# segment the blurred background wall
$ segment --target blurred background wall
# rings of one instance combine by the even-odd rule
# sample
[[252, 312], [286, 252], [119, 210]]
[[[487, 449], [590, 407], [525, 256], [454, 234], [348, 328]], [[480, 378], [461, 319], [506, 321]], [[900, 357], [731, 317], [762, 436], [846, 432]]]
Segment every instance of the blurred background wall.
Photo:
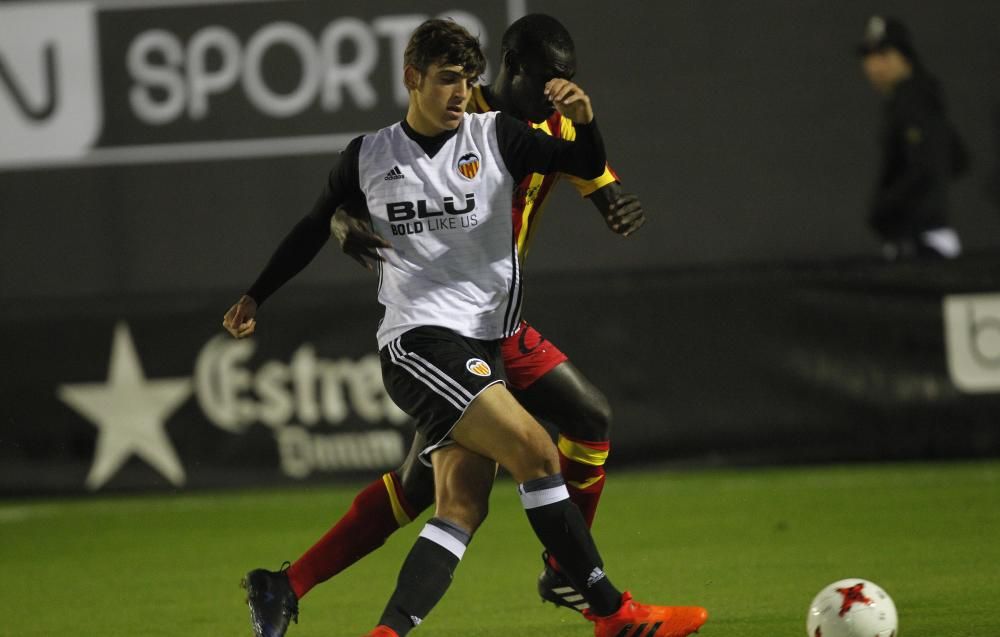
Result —
[[[335, 153], [353, 137], [401, 118], [406, 102], [399, 83], [401, 47], [412, 28], [427, 16], [450, 15], [479, 32], [492, 61], [508, 20], [526, 11], [551, 13], [565, 22], [577, 42], [580, 84], [593, 96], [614, 168], [644, 203], [650, 222], [627, 242], [609, 233], [592, 208], [564, 186], [550, 204], [529, 260], [528, 314], [606, 385], [623, 421], [656, 431], [658, 417], [670, 421], [669, 453], [735, 458], [738, 444], [719, 450], [704, 426], [716, 420], [705, 406], [730, 395], [732, 428], [760, 427], [756, 458], [766, 458], [767, 437], [808, 424], [832, 436], [830, 409], [790, 397], [779, 379], [763, 395], [739, 379], [761, 378], [761, 335], [788, 321], [784, 341], [765, 350], [792, 352], [778, 364], [847, 399], [856, 424], [874, 416], [888, 435], [909, 422], [912, 404], [895, 411], [881, 402], [887, 386], [945, 403], [924, 437], [903, 456], [934, 455], [940, 426], [976, 425], [950, 453], [996, 453], [997, 437], [988, 396], [964, 397], [949, 369], [944, 308], [948, 295], [979, 295], [956, 331], [994, 360], [1000, 349], [991, 321], [1000, 243], [998, 142], [1000, 138], [1000, 3], [983, 1], [925, 2], [814, 1], [577, 3], [560, 0], [472, 3], [459, 0], [387, 1], [349, 4], [312, 0], [0, 2], [0, 314], [4, 355], [4, 487], [12, 491], [42, 488], [23, 472], [51, 461], [75, 468], [51, 488], [80, 487], [95, 473], [99, 431], [59, 387], [110, 380], [109, 346], [136, 343], [147, 375], [195, 379], [192, 397], [159, 424], [177, 446], [195, 455], [209, 477], [228, 473], [219, 457], [255, 457], [251, 447], [225, 447], [225, 436], [259, 422], [252, 413], [237, 424], [214, 422], [192, 371], [215, 337], [222, 312], [253, 279], [279, 240], [312, 204]], [[947, 90], [952, 118], [973, 152], [973, 171], [953, 188], [953, 219], [970, 255], [960, 263], [891, 267], [875, 262], [878, 247], [864, 223], [876, 167], [879, 100], [864, 80], [854, 50], [871, 12], [895, 14], [910, 24], [919, 53]], [[276, 330], [294, 322], [298, 330], [243, 356], [262, 370], [269, 354], [288, 361], [307, 339], [328, 359], [347, 356], [364, 367], [377, 314], [368, 274], [330, 248], [271, 303]], [[147, 485], [177, 473], [132, 448], [112, 467], [88, 485]], [[707, 316], [744, 344], [733, 375], [720, 390], [718, 366], [729, 356], [699, 330]], [[801, 344], [820, 341], [824, 352], [844, 351], [837, 334], [854, 333], [859, 354], [881, 351], [864, 370], [846, 370]], [[643, 394], [618, 366], [630, 359], [635, 376], [675, 362], [679, 350], [690, 367], [659, 374]], [[807, 436], [785, 456], [836, 459], [841, 452], [816, 453]], [[737, 418], [746, 391], [762, 398], [753, 418]], [[902, 386], [886, 380], [885, 371], [912, 353], [920, 362], [896, 367]], [[393, 432], [401, 426], [389, 408], [370, 416]], [[789, 311], [774, 322], [746, 320], [779, 306]], [[391, 466], [394, 450], [353, 468]], [[878, 310], [888, 299], [898, 321], [882, 324]], [[817, 312], [816, 298], [832, 303], [846, 314]], [[596, 347], [588, 324], [614, 335]], [[657, 354], [638, 339], [660, 330]], [[355, 429], [370, 427], [348, 399]], [[851, 457], [874, 457], [885, 445], [868, 446]], [[565, 311], [585, 298], [592, 315]], [[690, 380], [694, 392], [660, 392]], [[197, 428], [213, 431], [208, 452]], [[841, 315], [840, 332], [822, 322]], [[322, 306], [324, 325], [308, 320]], [[261, 387], [246, 385], [245, 394], [260, 397]], [[991, 361], [978, 371], [997, 375]]]
[[[92, 82], [70, 70], [58, 77], [77, 91], [94, 90], [98, 114], [79, 120], [82, 155], [56, 163], [0, 150], [0, 300], [244, 287], [273, 244], [311, 204], [333, 155], [353, 135], [395, 120], [404, 111], [397, 99], [400, 37], [404, 37], [414, 14], [466, 13], [482, 26], [488, 56], [495, 60], [508, 13], [504, 3], [420, 2], [371, 2], [347, 10], [339, 3], [278, 1], [216, 4], [94, 3], [92, 35], [99, 39]], [[550, 12], [564, 20], [578, 43], [579, 81], [594, 96], [614, 164], [628, 188], [641, 195], [651, 219], [646, 229], [627, 242], [608, 235], [599, 219], [566, 188], [552, 205], [532, 257], [532, 271], [653, 267], [841, 258], [875, 254], [877, 247], [863, 221], [876, 167], [879, 102], [862, 77], [854, 51], [867, 16], [876, 9], [902, 16], [910, 24], [920, 53], [946, 86], [954, 120], [975, 154], [973, 172], [954, 189], [954, 221], [970, 250], [992, 250], [1000, 246], [1000, 211], [996, 202], [1000, 53], [1000, 5], [990, 2], [659, 2], [625, 1], [581, 8], [571, 1], [527, 1], [526, 10]], [[320, 87], [321, 67], [307, 80], [289, 40], [318, 51], [333, 24], [339, 52], [324, 56], [350, 68], [363, 41], [368, 94], [348, 84]], [[45, 104], [38, 39], [23, 30], [2, 33], [5, 59], [30, 103]], [[227, 80], [220, 51], [232, 44], [226, 68], [249, 68], [272, 95], [292, 95], [266, 112], [237, 76]], [[301, 282], [361, 280], [365, 273], [338, 259], [304, 273]], [[198, 161], [216, 140], [231, 140], [215, 161]], [[143, 116], [130, 98], [137, 89], [154, 105]], [[235, 141], [277, 139], [281, 148], [253, 148]], [[14, 125], [9, 94], [0, 103], [5, 128]], [[46, 3], [2, 3], [5, 13]], [[297, 25], [291, 36], [275, 29], [274, 25], [291, 21]], [[145, 49], [149, 63], [129, 63]], [[271, 45], [259, 34], [270, 28]], [[179, 58], [163, 62], [164, 50]]]

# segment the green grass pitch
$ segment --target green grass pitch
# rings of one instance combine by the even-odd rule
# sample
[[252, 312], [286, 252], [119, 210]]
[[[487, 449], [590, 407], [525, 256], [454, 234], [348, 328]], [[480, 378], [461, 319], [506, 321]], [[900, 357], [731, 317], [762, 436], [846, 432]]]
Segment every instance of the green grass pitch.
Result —
[[[900, 613], [900, 637], [995, 637], [1000, 635], [1000, 461], [987, 462], [697, 471], [611, 471], [594, 530], [613, 581], [644, 601], [704, 605], [711, 613], [703, 637], [803, 637], [806, 609], [813, 595], [829, 582], [849, 576], [875, 580], [893, 596]], [[293, 560], [345, 510], [359, 485], [339, 487], [184, 495], [0, 502], [0, 599], [5, 610], [0, 634], [14, 636], [249, 636], [247, 612], [238, 583], [243, 571], [259, 566], [275, 568], [285, 559]], [[512, 481], [502, 478], [494, 490], [490, 517], [471, 545], [447, 596], [415, 634], [428, 637], [592, 636], [590, 625], [574, 613], [540, 603], [533, 589], [541, 552], [522, 512]], [[395, 534], [384, 548], [315, 590], [301, 602], [301, 624], [291, 626], [289, 637], [357, 637], [373, 627], [389, 594], [402, 559], [422, 524], [417, 522]]]

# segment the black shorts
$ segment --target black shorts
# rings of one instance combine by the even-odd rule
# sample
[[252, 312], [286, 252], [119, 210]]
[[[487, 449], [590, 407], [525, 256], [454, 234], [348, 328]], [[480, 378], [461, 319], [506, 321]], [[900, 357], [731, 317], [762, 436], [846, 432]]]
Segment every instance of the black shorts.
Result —
[[427, 326], [412, 329], [389, 343], [380, 352], [383, 382], [390, 397], [398, 407], [415, 419], [417, 429], [427, 442], [420, 454], [421, 461], [430, 466], [429, 454], [436, 449], [451, 443], [450, 433], [474, 398], [491, 385], [506, 382], [501, 353], [501, 341], [486, 341], [464, 337], [451, 330], [439, 327]]

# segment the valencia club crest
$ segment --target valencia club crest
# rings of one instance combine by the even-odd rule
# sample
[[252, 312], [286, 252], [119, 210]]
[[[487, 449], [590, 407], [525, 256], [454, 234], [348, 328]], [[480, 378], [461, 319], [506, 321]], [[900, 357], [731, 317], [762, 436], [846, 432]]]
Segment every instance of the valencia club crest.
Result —
[[475, 153], [471, 152], [463, 155], [458, 161], [456, 166], [458, 173], [467, 179], [470, 180], [474, 179], [478, 172], [480, 165], [480, 157]]
[[477, 358], [471, 358], [466, 363], [466, 369], [473, 374], [482, 377], [487, 377], [491, 375], [491, 369], [488, 363], [481, 359]]

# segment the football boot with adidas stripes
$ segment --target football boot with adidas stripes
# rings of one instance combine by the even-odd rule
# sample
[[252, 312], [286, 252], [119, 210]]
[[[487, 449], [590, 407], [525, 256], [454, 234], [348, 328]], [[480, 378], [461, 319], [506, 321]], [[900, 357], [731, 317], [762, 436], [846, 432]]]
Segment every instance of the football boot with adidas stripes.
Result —
[[547, 553], [543, 553], [542, 558], [545, 563], [545, 566], [537, 581], [538, 592], [543, 602], [549, 602], [579, 612], [589, 608], [588, 604], [565, 575], [552, 567]]
[[707, 611], [700, 607], [677, 607], [646, 605], [634, 602], [629, 592], [623, 592], [622, 605], [614, 614], [604, 617], [594, 615], [589, 609], [583, 611], [583, 615], [595, 624], [595, 637], [686, 637], [696, 632], [705, 622], [708, 616]]
[[256, 569], [246, 573], [240, 584], [246, 591], [246, 598], [250, 611], [251, 626], [255, 637], [284, 637], [290, 621], [298, 621], [298, 600], [290, 584], [286, 572], [288, 565], [287, 561], [279, 571], [270, 571], [263, 569]]

